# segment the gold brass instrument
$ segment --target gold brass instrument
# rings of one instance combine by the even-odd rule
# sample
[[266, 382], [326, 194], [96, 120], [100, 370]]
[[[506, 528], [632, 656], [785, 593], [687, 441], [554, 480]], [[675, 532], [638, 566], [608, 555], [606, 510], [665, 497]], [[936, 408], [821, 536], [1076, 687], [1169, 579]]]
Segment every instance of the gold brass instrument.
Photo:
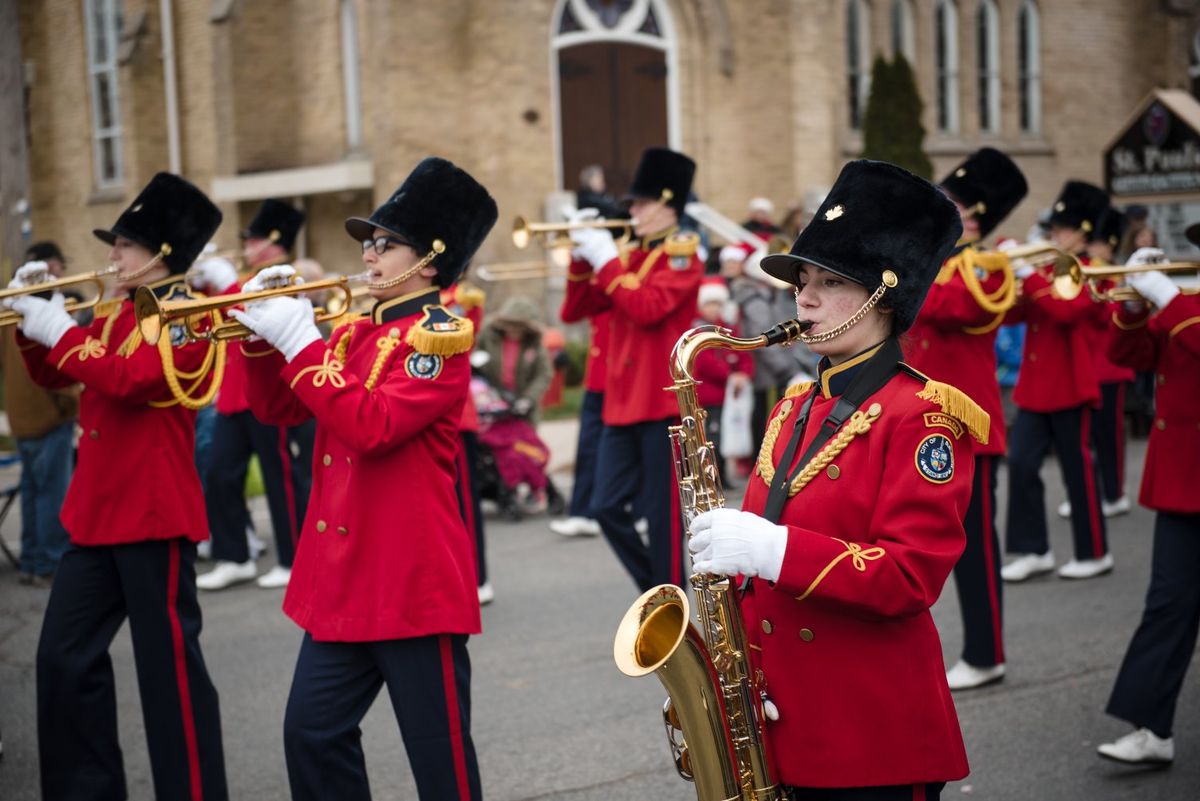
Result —
[[504, 262], [478, 265], [474, 267], [474, 273], [479, 280], [490, 282], [501, 282], [505, 281], [543, 279], [554, 277], [566, 277], [565, 269], [544, 260], [530, 260], [526, 261]]
[[[687, 593], [673, 584], [658, 585], [639, 597], [621, 620], [614, 642], [614, 657], [619, 669], [631, 678], [656, 673], [670, 695], [663, 707], [664, 724], [679, 774], [695, 783], [698, 801], [780, 801], [784, 795], [771, 775], [764, 738], [763, 696], [751, 666], [746, 635], [733, 578], [700, 573], [690, 578], [698, 604], [698, 627], [691, 623]], [[751, 350], [796, 340], [806, 327], [791, 319], [754, 338], [738, 338], [720, 326], [704, 325], [686, 332], [674, 346], [670, 368], [682, 422], [669, 428], [684, 526], [700, 513], [725, 506], [714, 447], [705, 434], [705, 411], [698, 401], [692, 371], [696, 356], [705, 349]]]
[[622, 230], [621, 234], [616, 240], [619, 249], [626, 245], [632, 238], [634, 221], [630, 219], [620, 220], [593, 220], [574, 222], [528, 222], [524, 217], [518, 216], [514, 221], [512, 232], [512, 243], [519, 249], [525, 249], [536, 239], [549, 254], [551, 264], [564, 270], [570, 263], [570, 252], [573, 244], [569, 236], [569, 231], [589, 228], [597, 228]]
[[[344, 295], [343, 304], [348, 307], [353, 301], [351, 283], [366, 280], [367, 274], [344, 276], [299, 284], [291, 283], [258, 291], [176, 300], [161, 300], [147, 287], [139, 287], [134, 296], [134, 312], [143, 338], [150, 344], [157, 343], [164, 328], [181, 321], [186, 329], [189, 339], [196, 340], [204, 339], [218, 341], [247, 339], [253, 332], [235, 320], [218, 320], [207, 330], [198, 329], [195, 324], [205, 317], [230, 307], [278, 296], [298, 294], [311, 291], [330, 290], [340, 291]], [[314, 322], [320, 323], [336, 319], [341, 314], [321, 309], [315, 314]]]
[[[1097, 289], [1096, 284], [1101, 281], [1119, 279], [1130, 274], [1154, 271], [1166, 273], [1200, 273], [1200, 262], [1179, 262], [1125, 266], [1118, 265], [1086, 266], [1076, 263], [1061, 275], [1056, 275], [1054, 286], [1056, 295], [1063, 299], [1070, 300], [1078, 296], [1086, 286], [1092, 297], [1098, 301], [1119, 302], [1145, 300], [1132, 286], [1122, 285], [1103, 290]], [[1195, 294], [1195, 290], [1184, 289], [1184, 294]]]
[[325, 310], [334, 317], [339, 317], [345, 314], [364, 313], [369, 310], [375, 299], [369, 294], [370, 288], [364, 284], [359, 284], [352, 287], [348, 299], [345, 294], [340, 293], [331, 297], [325, 305]]
[[[46, 292], [52, 293], [69, 287], [92, 283], [96, 289], [95, 296], [81, 301], [68, 299], [64, 306], [65, 311], [71, 313], [96, 306], [102, 299], [106, 288], [104, 283], [105, 279], [116, 276], [120, 270], [115, 264], [103, 269], [74, 276], [69, 276], [25, 287], [0, 289], [0, 300]], [[2, 310], [0, 314], [0, 327], [21, 323], [22, 315], [14, 310]]]

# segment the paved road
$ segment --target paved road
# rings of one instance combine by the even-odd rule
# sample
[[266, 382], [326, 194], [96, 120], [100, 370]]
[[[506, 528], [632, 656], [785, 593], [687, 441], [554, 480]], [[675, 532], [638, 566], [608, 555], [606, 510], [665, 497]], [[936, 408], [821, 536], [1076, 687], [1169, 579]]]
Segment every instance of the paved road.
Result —
[[[636, 593], [601, 540], [560, 540], [538, 519], [515, 524], [489, 520], [489, 552], [498, 600], [484, 611], [485, 634], [474, 639], [473, 727], [487, 798], [499, 801], [620, 801], [624, 799], [692, 800], [693, 790], [673, 775], [657, 714], [664, 694], [655, 678], [626, 679], [612, 666], [611, 645], [615, 625]], [[1151, 514], [1142, 509], [1112, 522], [1111, 538], [1118, 569], [1109, 577], [1077, 584], [1049, 578], [1008, 589], [1009, 678], [997, 687], [958, 696], [958, 707], [973, 771], [968, 781], [948, 787], [944, 798], [1192, 801], [1200, 797], [1200, 671], [1194, 663], [1178, 712], [1177, 765], [1166, 771], [1125, 770], [1095, 757], [1095, 744], [1124, 732], [1124, 725], [1102, 713], [1118, 663], [1139, 616], [1148, 576]], [[247, 586], [204, 597], [204, 651], [221, 694], [227, 765], [232, 798], [271, 801], [288, 797], [281, 745], [280, 724], [300, 633], [279, 611], [280, 594]], [[17, 586], [12, 569], [0, 564], [0, 721], [6, 754], [0, 764], [0, 800], [37, 799], [33, 656], [47, 591]], [[376, 799], [415, 799], [408, 766], [385, 698], [373, 707], [362, 728]], [[121, 738], [133, 799], [151, 799], [147, 758], [128, 634], [123, 630], [112, 648], [121, 710]], [[935, 609], [948, 664], [957, 656], [962, 634], [950, 586]], [[1064, 559], [1070, 547], [1065, 523], [1054, 521], [1053, 546]], [[1130, 446], [1130, 487], [1137, 487], [1144, 443]], [[1046, 472], [1053, 504], [1061, 500], [1060, 482], [1052, 465]], [[9, 542], [16, 540], [15, 516], [2, 527]], [[847, 688], [813, 687], [813, 692], [841, 691]]]

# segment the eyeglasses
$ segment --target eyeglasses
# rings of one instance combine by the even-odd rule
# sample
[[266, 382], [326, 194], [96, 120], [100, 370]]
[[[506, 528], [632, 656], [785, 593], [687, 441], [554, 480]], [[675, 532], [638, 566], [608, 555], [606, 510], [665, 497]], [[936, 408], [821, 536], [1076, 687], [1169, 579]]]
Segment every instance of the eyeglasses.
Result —
[[373, 247], [375, 251], [378, 255], [382, 255], [388, 250], [389, 246], [401, 246], [414, 247], [412, 244], [404, 240], [388, 235], [384, 235], [371, 239], [364, 240], [361, 242], [363, 254]]

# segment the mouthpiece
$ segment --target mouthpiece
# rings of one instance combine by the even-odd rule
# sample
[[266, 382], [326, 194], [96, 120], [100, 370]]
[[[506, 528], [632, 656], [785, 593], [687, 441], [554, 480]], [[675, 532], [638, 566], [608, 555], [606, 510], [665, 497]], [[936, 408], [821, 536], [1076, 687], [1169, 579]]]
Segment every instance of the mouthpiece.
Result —
[[816, 323], [809, 321], [787, 320], [774, 326], [763, 334], [768, 346], [772, 345], [788, 343], [796, 339]]

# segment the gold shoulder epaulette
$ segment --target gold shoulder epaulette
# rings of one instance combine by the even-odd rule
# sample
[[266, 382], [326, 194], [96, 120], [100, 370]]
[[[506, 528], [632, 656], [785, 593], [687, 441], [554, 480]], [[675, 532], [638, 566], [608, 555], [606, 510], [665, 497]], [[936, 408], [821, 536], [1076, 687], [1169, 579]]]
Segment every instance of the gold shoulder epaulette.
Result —
[[423, 317], [409, 329], [406, 335], [406, 340], [417, 352], [429, 355], [450, 356], [468, 352], [474, 345], [474, 329], [471, 321], [454, 315], [441, 305], [425, 305]]
[[[939, 406], [942, 412], [964, 424], [975, 440], [982, 444], [988, 444], [990, 429], [990, 416], [966, 394], [952, 385], [942, 382], [931, 380], [926, 377], [925, 387], [916, 394], [918, 398], [929, 401]], [[916, 370], [910, 372], [920, 375]]]
[[789, 398], [797, 397], [806, 393], [814, 387], [815, 382], [811, 381], [802, 381], [788, 387], [784, 393], [784, 397]]
[[455, 300], [460, 307], [465, 311], [470, 311], [484, 305], [486, 298], [486, 293], [480, 288], [468, 283], [462, 283], [457, 286], [455, 293]]
[[678, 232], [668, 237], [663, 244], [665, 254], [669, 257], [692, 257], [697, 251], [701, 240], [698, 234], [688, 231], [689, 232]]

